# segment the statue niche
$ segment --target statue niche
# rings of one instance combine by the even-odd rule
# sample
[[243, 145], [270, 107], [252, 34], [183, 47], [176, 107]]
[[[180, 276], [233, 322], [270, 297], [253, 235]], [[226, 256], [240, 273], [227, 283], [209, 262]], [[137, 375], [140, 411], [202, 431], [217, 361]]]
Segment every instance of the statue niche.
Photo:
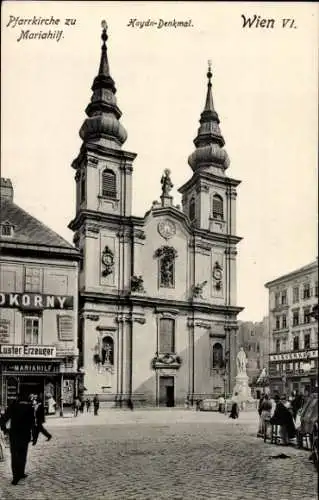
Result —
[[155, 257], [159, 258], [159, 286], [167, 288], [173, 288], [175, 283], [175, 259], [177, 256], [177, 251], [173, 247], [165, 246], [160, 247], [162, 248], [157, 249], [155, 253]]

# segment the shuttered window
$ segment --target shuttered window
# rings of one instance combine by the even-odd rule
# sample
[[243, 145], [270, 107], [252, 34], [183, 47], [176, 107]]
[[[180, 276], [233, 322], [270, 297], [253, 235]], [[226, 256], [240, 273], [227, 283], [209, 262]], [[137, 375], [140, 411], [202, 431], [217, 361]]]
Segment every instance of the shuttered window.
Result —
[[60, 341], [71, 341], [74, 339], [73, 330], [73, 317], [70, 315], [58, 315], [58, 336]]
[[116, 198], [116, 177], [115, 173], [111, 170], [107, 169], [105, 169], [102, 174], [102, 195], [103, 197], [112, 198]]
[[159, 345], [161, 353], [175, 353], [175, 323], [173, 319], [162, 318], [164, 319], [160, 319], [160, 334]]
[[224, 217], [223, 205], [223, 201], [222, 197], [218, 195], [214, 195], [213, 198], [213, 217], [219, 219], [223, 219]]

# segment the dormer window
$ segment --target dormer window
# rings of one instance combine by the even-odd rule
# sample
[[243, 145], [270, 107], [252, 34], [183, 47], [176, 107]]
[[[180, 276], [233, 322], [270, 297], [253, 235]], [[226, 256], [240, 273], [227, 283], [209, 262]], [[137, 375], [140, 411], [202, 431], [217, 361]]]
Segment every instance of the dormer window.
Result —
[[5, 222], [0, 225], [1, 230], [1, 236], [6, 237], [11, 237], [13, 236], [14, 226], [8, 222]]

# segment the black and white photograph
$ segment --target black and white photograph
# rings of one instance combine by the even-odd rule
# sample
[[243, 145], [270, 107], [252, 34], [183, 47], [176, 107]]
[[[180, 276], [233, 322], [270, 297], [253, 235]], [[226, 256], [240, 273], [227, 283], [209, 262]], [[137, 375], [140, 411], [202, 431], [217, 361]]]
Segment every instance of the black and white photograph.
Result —
[[1, 31], [0, 338], [0, 500], [190, 500], [194, 499], [235, 500], [317, 500], [318, 464], [318, 62], [319, 8], [315, 2], [6, 1], [2, 2]]

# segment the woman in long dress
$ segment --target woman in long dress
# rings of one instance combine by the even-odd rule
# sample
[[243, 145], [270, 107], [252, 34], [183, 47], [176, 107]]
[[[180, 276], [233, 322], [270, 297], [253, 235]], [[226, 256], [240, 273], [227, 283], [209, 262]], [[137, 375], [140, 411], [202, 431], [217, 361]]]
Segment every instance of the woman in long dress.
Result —
[[229, 417], [230, 418], [237, 419], [239, 416], [239, 412], [238, 397], [238, 393], [236, 392], [232, 400], [232, 404], [231, 411]]

